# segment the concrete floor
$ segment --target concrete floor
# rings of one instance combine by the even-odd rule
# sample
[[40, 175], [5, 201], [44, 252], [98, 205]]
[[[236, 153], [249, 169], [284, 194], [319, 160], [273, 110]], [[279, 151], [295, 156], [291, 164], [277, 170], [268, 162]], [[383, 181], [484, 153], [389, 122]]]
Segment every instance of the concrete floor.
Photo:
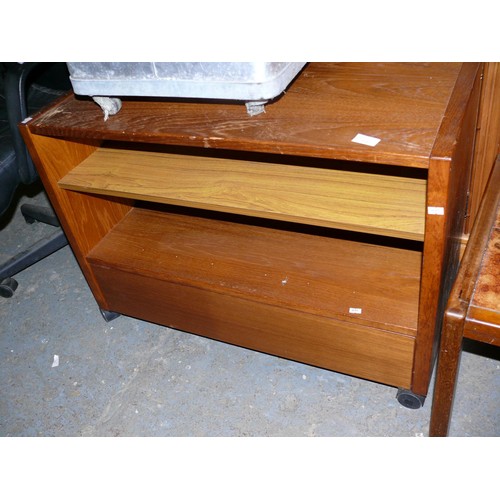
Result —
[[[427, 437], [432, 397], [432, 388], [423, 408], [416, 410], [405, 409], [397, 402], [394, 388], [236, 347], [123, 316], [109, 323], [103, 320], [70, 249], [67, 247], [15, 276], [20, 285], [12, 299], [0, 298], [0, 436], [398, 436]], [[468, 347], [463, 353], [450, 436], [500, 436], [500, 359], [497, 349], [479, 353]], [[18, 210], [0, 222], [0, 260], [4, 260], [19, 247], [54, 229], [41, 224], [27, 225]], [[45, 202], [44, 193], [34, 192], [35, 201]], [[18, 202], [28, 201], [26, 194]], [[53, 366], [56, 355], [59, 366]]]

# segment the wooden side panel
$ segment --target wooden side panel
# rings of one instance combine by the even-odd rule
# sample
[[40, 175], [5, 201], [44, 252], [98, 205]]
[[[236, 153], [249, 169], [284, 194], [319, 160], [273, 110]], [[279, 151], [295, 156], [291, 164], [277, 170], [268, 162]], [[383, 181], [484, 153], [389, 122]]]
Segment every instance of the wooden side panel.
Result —
[[75, 166], [95, 151], [99, 144], [65, 140], [31, 134], [29, 124], [21, 126], [22, 134], [56, 213], [73, 251], [99, 305], [105, 309], [109, 309], [105, 298], [85, 258], [86, 255], [130, 209], [131, 202], [129, 200], [105, 198], [73, 192], [66, 191], [58, 187], [57, 182]]
[[480, 92], [480, 64], [464, 64], [435, 145], [429, 167], [426, 222], [420, 303], [419, 308], [419, 331], [417, 337], [415, 351], [413, 391], [424, 396], [427, 392], [438, 343], [444, 309], [459, 263], [461, 239], [465, 225], [467, 190], [471, 171]]
[[[443, 271], [443, 255], [446, 243], [446, 223], [445, 214], [449, 215], [448, 208], [448, 192], [450, 181], [450, 160], [433, 160], [430, 165], [428, 183], [426, 227], [422, 267], [421, 289], [419, 307], [418, 333], [416, 342], [412, 389], [417, 394], [426, 395], [432, 370], [433, 348], [436, 332], [439, 328], [440, 297]], [[429, 207], [433, 207], [432, 213], [429, 214]]]
[[496, 157], [500, 150], [500, 62], [489, 62], [485, 63], [479, 115], [477, 136], [472, 177], [470, 189], [469, 216], [466, 232], [470, 232], [477, 215], [490, 173]]

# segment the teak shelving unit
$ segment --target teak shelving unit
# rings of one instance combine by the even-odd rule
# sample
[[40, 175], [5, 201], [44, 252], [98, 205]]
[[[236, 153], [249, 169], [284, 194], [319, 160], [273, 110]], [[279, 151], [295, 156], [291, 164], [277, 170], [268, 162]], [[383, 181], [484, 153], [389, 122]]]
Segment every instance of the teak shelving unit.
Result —
[[[478, 110], [482, 65], [474, 63], [389, 63], [310, 63], [281, 98], [267, 105], [265, 114], [250, 117], [242, 104], [171, 100], [125, 99], [121, 112], [104, 122], [101, 110], [89, 99], [68, 95], [20, 127], [61, 223], [100, 308], [386, 384], [408, 391], [401, 402], [416, 407], [427, 393], [444, 302], [457, 269]], [[381, 139], [375, 147], [351, 141], [357, 133]]]

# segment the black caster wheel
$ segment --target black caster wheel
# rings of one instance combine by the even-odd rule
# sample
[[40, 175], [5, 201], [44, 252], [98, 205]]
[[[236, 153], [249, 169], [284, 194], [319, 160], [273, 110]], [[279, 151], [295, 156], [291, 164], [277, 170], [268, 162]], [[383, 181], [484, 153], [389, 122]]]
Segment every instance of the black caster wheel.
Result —
[[102, 309], [100, 309], [101, 314], [105, 321], [108, 322], [109, 322], [115, 319], [120, 316], [120, 314], [115, 312], [109, 311]]
[[9, 277], [10, 278], [5, 278], [0, 281], [0, 296], [5, 297], [3, 298], [8, 298], [12, 297], [14, 293], [18, 286], [18, 282], [14, 279]]
[[396, 397], [399, 403], [403, 406], [410, 409], [417, 409], [421, 408], [424, 404], [425, 400], [425, 396], [418, 395], [409, 390], [405, 389], [398, 389]]

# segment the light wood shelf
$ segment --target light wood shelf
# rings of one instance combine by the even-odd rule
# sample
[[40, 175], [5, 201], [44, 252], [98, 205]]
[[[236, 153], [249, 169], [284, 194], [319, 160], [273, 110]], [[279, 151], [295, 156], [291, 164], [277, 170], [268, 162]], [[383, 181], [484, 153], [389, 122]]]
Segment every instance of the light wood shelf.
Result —
[[106, 148], [100, 148], [58, 182], [60, 187], [83, 192], [115, 196], [301, 223], [423, 241], [424, 233], [426, 185], [425, 179], [302, 166], [219, 158]]

